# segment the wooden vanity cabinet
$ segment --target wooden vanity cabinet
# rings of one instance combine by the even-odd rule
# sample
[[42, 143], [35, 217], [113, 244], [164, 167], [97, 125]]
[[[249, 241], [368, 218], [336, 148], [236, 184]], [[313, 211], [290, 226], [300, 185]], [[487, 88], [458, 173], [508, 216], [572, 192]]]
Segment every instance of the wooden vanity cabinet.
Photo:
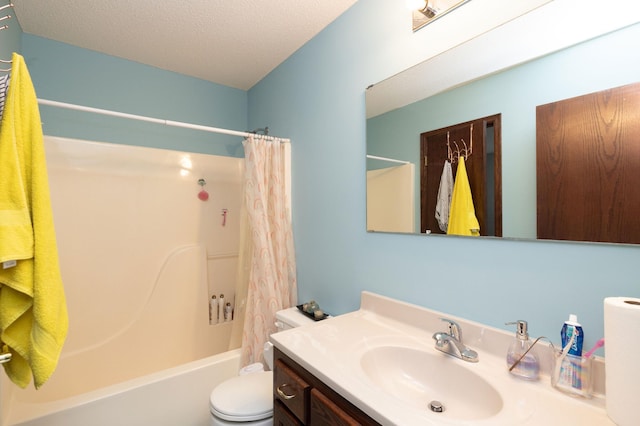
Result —
[[375, 425], [379, 424], [302, 367], [275, 347], [274, 354], [274, 426], [323, 426], [327, 425], [338, 426]]

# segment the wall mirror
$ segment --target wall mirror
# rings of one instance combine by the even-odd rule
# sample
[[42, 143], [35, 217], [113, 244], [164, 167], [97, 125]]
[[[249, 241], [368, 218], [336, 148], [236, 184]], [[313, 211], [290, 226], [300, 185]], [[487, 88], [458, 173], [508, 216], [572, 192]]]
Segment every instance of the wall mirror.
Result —
[[[496, 52], [490, 56], [500, 63], [492, 66], [486, 58], [486, 46], [481, 37], [430, 59], [368, 88], [366, 94], [367, 124], [367, 231], [427, 234], [421, 223], [421, 166], [425, 161], [421, 156], [421, 134], [491, 116], [500, 116], [501, 150], [501, 232], [503, 238], [537, 239], [536, 110], [538, 106], [637, 82], [640, 71], [640, 59], [628, 53], [637, 49], [640, 38], [640, 24], [635, 24], [604, 34], [598, 34], [571, 44], [552, 47], [544, 53], [519, 54], [518, 60], [507, 61]], [[383, 185], [377, 181], [393, 173], [398, 175]]]

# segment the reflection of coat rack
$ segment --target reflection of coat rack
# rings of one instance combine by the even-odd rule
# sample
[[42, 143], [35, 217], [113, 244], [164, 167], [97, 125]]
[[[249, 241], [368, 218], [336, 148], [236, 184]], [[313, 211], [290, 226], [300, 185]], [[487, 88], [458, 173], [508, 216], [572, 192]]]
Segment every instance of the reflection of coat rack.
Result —
[[[0, 22], [12, 18], [11, 14], [7, 14], [3, 16], [0, 16]], [[0, 11], [1, 11], [7, 8], [13, 7], [13, 4], [10, 3], [8, 4], [0, 7]], [[1, 31], [6, 29], [10, 27], [7, 24], [0, 26], [0, 31]], [[11, 60], [0, 60], [0, 63], [5, 64], [11, 64]], [[11, 71], [10, 67], [9, 69], [3, 69], [0, 69], [0, 72], [9, 72]]]
[[448, 160], [452, 163], [456, 162], [461, 156], [466, 160], [472, 155], [473, 149], [473, 123], [470, 126], [470, 143], [468, 147], [465, 141], [461, 137], [461, 144], [463, 145], [462, 149], [455, 140], [452, 142], [455, 147], [455, 149], [451, 147], [450, 137], [450, 133], [451, 132], [447, 131], [447, 152]]
[[[0, 22], [11, 18], [12, 16], [8, 14], [4, 16], [1, 16], [0, 18]], [[13, 7], [13, 4], [10, 3], [6, 5], [0, 7], [0, 11], [1, 11], [7, 8]], [[0, 26], [0, 31], [8, 28], [9, 26], [5, 24], [6, 25]]]
[[[0, 63], [5, 64], [10, 64], [13, 62], [10, 60], [1, 60], [0, 58]], [[9, 72], [11, 71], [10, 67], [9, 69], [0, 69], [0, 72]]]

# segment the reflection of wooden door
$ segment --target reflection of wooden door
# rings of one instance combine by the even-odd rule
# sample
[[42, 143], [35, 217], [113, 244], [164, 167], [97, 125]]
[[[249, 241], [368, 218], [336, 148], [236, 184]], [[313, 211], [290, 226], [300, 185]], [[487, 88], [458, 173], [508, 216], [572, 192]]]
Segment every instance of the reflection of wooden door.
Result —
[[[454, 140], [460, 149], [464, 148], [463, 140], [469, 148], [471, 141], [470, 129], [473, 123], [473, 152], [465, 162], [477, 218], [479, 222], [481, 235], [502, 236], [501, 191], [501, 137], [500, 114], [420, 134], [421, 135], [421, 190], [421, 232], [425, 233], [428, 229], [431, 233], [445, 234], [439, 229], [435, 216], [435, 211], [439, 186], [444, 163], [448, 157], [447, 142], [447, 133], [449, 133], [450, 146], [455, 150]], [[455, 179], [457, 162], [452, 164]]]
[[629, 85], [548, 104], [537, 107], [537, 226], [538, 238], [582, 241], [640, 243], [640, 221], [637, 216], [640, 211], [640, 144], [638, 140], [640, 133], [640, 83]]

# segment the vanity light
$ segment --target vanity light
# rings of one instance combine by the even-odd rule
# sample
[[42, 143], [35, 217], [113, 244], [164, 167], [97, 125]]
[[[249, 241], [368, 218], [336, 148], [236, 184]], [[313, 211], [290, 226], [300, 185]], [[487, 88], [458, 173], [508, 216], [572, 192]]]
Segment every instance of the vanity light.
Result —
[[417, 10], [425, 7], [425, 6], [427, 2], [426, 0], [405, 0], [405, 3], [408, 10]]
[[429, 19], [433, 18], [439, 13], [440, 9], [437, 2], [433, 0], [429, 1], [420, 1], [421, 4], [417, 7], [417, 11], [421, 13]]
[[414, 32], [431, 22], [471, 0], [406, 0], [407, 7], [413, 11], [413, 30]]

